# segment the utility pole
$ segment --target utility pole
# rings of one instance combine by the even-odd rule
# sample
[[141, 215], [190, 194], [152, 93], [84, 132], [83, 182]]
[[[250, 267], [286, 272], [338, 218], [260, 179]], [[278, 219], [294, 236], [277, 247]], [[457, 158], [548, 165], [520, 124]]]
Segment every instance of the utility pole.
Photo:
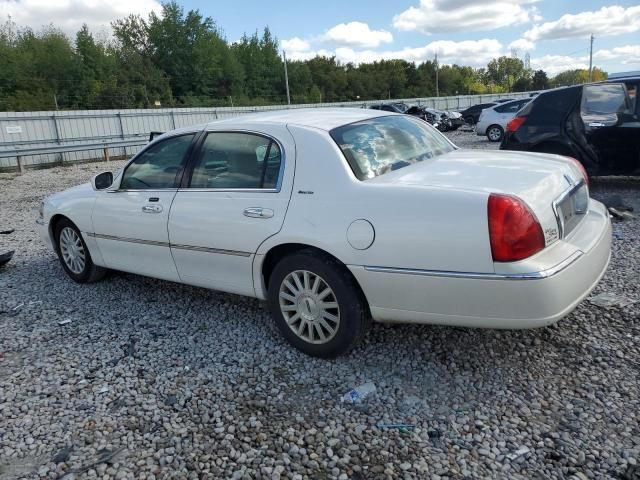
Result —
[[54, 96], [54, 102], [56, 111], [59, 110], [57, 99], [57, 96], [54, 92], [53, 98]]
[[439, 77], [439, 69], [437, 55], [437, 51], [435, 54], [435, 77], [436, 93], [436, 97], [439, 97], [439, 80], [438, 75]]
[[592, 70], [593, 65], [592, 61], [593, 57], [593, 48], [594, 38], [593, 34], [591, 34], [590, 39], [590, 49], [589, 70], [589, 82], [592, 82], [592, 76], [593, 68]]
[[287, 64], [286, 53], [283, 49], [284, 66], [285, 80], [286, 88], [287, 100], [287, 104], [289, 105], [291, 104], [290, 97], [289, 84], [288, 79]]

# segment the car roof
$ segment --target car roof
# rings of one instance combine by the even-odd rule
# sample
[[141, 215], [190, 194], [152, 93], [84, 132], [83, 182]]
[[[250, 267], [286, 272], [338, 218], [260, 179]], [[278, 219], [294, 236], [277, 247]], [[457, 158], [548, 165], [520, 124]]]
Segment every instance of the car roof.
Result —
[[230, 128], [242, 128], [246, 123], [271, 125], [276, 124], [284, 125], [291, 124], [315, 128], [328, 131], [337, 127], [356, 122], [373, 118], [399, 114], [372, 109], [354, 108], [321, 108], [300, 108], [268, 111], [256, 113], [243, 114], [238, 117], [213, 121], [207, 124], [206, 127], [223, 125]]

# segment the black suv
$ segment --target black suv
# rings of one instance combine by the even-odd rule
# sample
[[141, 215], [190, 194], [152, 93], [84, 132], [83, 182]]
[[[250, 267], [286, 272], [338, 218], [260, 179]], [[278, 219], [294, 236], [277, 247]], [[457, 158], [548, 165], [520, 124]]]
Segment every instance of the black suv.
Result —
[[573, 157], [579, 160], [591, 175], [640, 174], [640, 103], [637, 99], [637, 93], [640, 86], [640, 77], [628, 77], [605, 82], [565, 87], [542, 92], [517, 113], [516, 117], [509, 122], [500, 148], [504, 150], [515, 150], [559, 154]]

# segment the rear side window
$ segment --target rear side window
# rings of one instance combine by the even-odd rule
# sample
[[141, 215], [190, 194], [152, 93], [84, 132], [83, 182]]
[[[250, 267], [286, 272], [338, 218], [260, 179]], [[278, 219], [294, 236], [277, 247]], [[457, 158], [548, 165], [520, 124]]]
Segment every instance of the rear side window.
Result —
[[514, 113], [518, 111], [526, 101], [517, 101], [519, 102], [515, 102], [507, 103], [505, 104], [495, 108], [494, 110], [500, 113]]
[[340, 148], [358, 180], [366, 180], [403, 167], [447, 153], [455, 149], [452, 145], [443, 135], [423, 121], [409, 116], [385, 116], [358, 122], [339, 127], [330, 131], [331, 136]]
[[190, 185], [191, 188], [223, 189], [276, 189], [281, 165], [281, 152], [277, 143], [269, 138], [254, 134], [234, 132], [215, 132], [207, 134], [195, 164]]
[[584, 115], [613, 114], [622, 113], [629, 109], [625, 87], [621, 84], [599, 84], [597, 85], [588, 85], [584, 87], [582, 97], [581, 110]]

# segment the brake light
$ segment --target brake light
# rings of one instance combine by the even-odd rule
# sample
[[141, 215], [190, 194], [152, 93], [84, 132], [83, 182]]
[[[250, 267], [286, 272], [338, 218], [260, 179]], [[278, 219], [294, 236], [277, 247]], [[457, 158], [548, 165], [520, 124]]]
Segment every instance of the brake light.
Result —
[[494, 262], [512, 262], [527, 258], [544, 249], [545, 241], [542, 229], [536, 217], [526, 204], [520, 199], [514, 196], [492, 193], [488, 200], [488, 221], [490, 241], [492, 255]]
[[514, 117], [514, 118], [508, 122], [506, 130], [510, 133], [516, 132], [522, 125], [525, 121], [527, 117], [523, 116]]
[[582, 175], [587, 186], [589, 186], [589, 178], [586, 170], [582, 164], [581, 162], [580, 162], [576, 159], [572, 157], [566, 157], [568, 158], [574, 162], [574, 163], [581, 172]]

